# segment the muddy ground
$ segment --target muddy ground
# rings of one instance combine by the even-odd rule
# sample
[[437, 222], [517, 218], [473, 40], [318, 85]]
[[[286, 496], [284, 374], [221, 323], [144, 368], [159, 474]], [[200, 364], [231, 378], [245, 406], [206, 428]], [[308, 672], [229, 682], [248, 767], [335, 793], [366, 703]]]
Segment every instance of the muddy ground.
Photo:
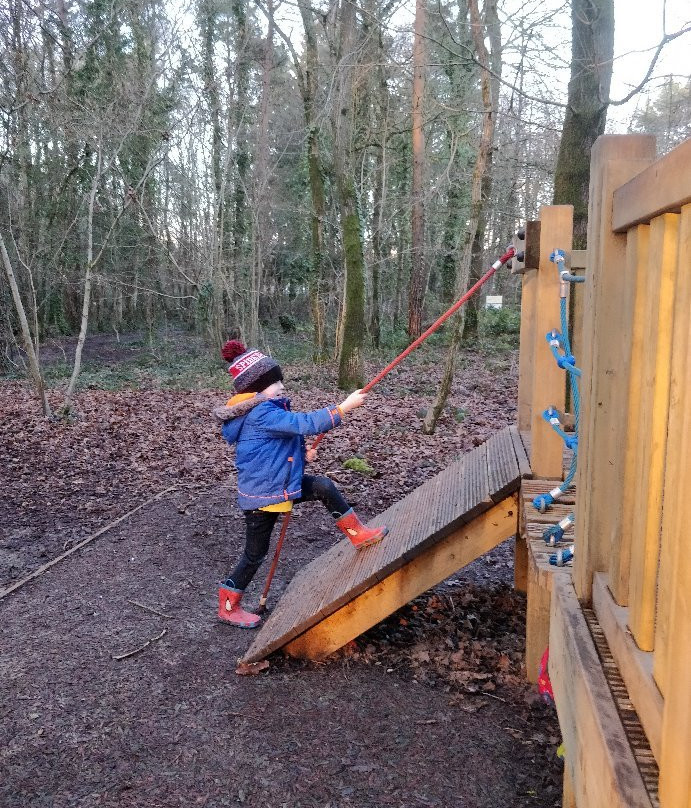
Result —
[[[80, 420], [70, 426], [45, 424], [31, 413], [31, 397], [20, 384], [1, 384], [3, 473], [1, 558], [4, 584], [11, 583], [99, 527], [172, 484], [180, 484], [45, 573], [0, 600], [0, 806], [159, 808], [244, 805], [271, 808], [378, 806], [487, 808], [560, 805], [561, 763], [555, 753], [560, 740], [555, 713], [525, 682], [522, 665], [525, 600], [513, 591], [512, 549], [509, 541], [391, 617], [321, 665], [274, 657], [267, 672], [255, 677], [237, 677], [233, 668], [253, 636], [215, 621], [216, 582], [224, 576], [242, 545], [241, 515], [233, 503], [233, 481], [228, 453], [204, 418], [219, 391], [181, 395], [164, 391], [83, 392], [78, 401]], [[420, 436], [416, 420], [425, 395], [419, 373], [407, 378], [405, 390], [384, 389], [371, 412], [344, 426], [320, 461], [367, 517], [388, 506], [513, 417], [505, 378], [479, 374], [487, 363], [477, 360], [460, 375], [455, 393], [464, 418], [446, 416], [435, 439]], [[272, 589], [274, 603], [297, 569], [336, 541], [332, 525], [318, 503], [301, 508]], [[357, 452], [365, 456], [379, 475], [368, 479], [342, 469], [341, 460]], [[318, 377], [313, 389], [299, 393], [303, 409], [332, 392]], [[247, 595], [255, 604], [264, 579], [260, 572]], [[139, 416], [160, 405], [161, 410], [149, 427]]]

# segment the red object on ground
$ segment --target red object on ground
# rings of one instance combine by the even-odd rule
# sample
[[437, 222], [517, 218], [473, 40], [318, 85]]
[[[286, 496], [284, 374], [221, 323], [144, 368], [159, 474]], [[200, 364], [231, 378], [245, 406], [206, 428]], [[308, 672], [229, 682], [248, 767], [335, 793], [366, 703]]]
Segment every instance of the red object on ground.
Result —
[[219, 587], [219, 600], [218, 617], [224, 621], [241, 628], [251, 629], [258, 627], [262, 619], [257, 615], [246, 611], [239, 605], [243, 595], [242, 591], [223, 586]]
[[347, 536], [356, 549], [362, 549], [372, 545], [382, 540], [388, 533], [388, 528], [384, 526], [372, 529], [365, 527], [352, 509], [335, 522], [337, 527]]
[[545, 700], [546, 701], [554, 701], [554, 696], [551, 682], [548, 671], [549, 653], [549, 647], [547, 647], [540, 661], [538, 672], [538, 690]]

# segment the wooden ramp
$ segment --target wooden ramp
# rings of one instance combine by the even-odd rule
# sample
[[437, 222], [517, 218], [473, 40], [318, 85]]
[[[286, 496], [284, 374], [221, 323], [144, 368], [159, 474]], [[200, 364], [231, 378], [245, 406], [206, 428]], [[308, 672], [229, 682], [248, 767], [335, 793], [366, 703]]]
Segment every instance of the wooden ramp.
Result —
[[522, 477], [530, 476], [530, 467], [523, 443], [516, 428], [512, 426], [494, 434], [487, 442], [465, 455], [371, 521], [389, 526], [390, 533], [381, 544], [357, 552], [346, 538], [317, 558], [295, 576], [275, 609], [258, 634], [242, 661], [255, 663], [281, 647], [291, 656], [319, 659], [338, 649], [426, 590], [448, 577], [516, 532], [518, 519], [518, 491]]

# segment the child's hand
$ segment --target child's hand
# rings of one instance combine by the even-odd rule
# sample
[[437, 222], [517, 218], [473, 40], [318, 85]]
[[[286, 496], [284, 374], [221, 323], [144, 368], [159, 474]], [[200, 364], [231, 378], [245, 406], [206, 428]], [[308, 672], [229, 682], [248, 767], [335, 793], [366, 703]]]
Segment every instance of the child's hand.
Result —
[[342, 411], [346, 413], [361, 406], [366, 402], [367, 394], [362, 392], [362, 390], [357, 390], [352, 393], [339, 405]]
[[310, 448], [306, 450], [306, 460], [310, 463], [315, 461], [317, 457], [317, 448]]

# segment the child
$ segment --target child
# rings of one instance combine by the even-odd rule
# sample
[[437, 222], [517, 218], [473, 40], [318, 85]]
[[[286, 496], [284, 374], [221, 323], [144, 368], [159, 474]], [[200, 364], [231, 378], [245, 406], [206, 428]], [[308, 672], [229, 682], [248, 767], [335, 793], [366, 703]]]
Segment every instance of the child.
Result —
[[246, 545], [242, 556], [230, 576], [219, 588], [219, 618], [241, 628], [254, 628], [260, 624], [259, 616], [243, 610], [240, 604], [243, 593], [267, 554], [271, 533], [280, 513], [290, 512], [294, 503], [319, 499], [336, 519], [336, 524], [358, 550], [381, 540], [388, 532], [386, 526], [368, 530], [361, 522], [331, 480], [326, 477], [303, 474], [306, 460], [313, 460], [316, 452], [306, 449], [304, 436], [322, 433], [339, 425], [345, 414], [365, 403], [366, 395], [358, 390], [348, 396], [341, 404], [306, 413], [292, 413], [286, 396], [281, 368], [274, 360], [257, 350], [247, 350], [239, 340], [231, 340], [224, 345], [221, 356], [231, 363], [229, 369], [237, 394], [223, 407], [215, 409], [213, 414], [223, 422], [222, 435], [230, 445], [237, 444], [236, 461], [238, 476], [238, 504], [244, 512], [246, 524]]

